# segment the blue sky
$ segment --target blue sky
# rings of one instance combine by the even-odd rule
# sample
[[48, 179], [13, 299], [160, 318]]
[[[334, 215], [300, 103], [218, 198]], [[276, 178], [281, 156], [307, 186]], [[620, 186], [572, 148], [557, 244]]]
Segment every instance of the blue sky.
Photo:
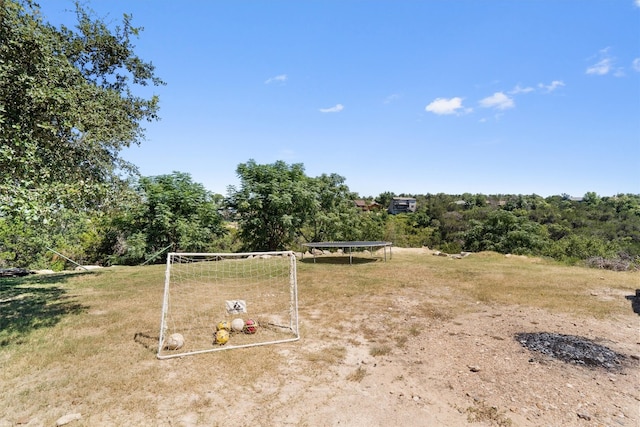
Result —
[[[345, 177], [348, 187], [362, 196], [376, 196], [385, 191], [414, 194], [441, 193], [524, 194], [581, 196], [591, 191], [603, 196], [640, 192], [640, 0], [466, 0], [412, 1], [354, 0], [256, 1], [94, 0], [88, 4], [101, 17], [116, 24], [124, 13], [132, 13], [134, 24], [145, 28], [136, 43], [138, 55], [154, 64], [167, 85], [152, 89], [161, 99], [160, 121], [146, 124], [147, 140], [140, 146], [125, 150], [121, 155], [138, 166], [144, 176], [186, 172], [214, 193], [226, 194], [228, 185], [237, 185], [236, 167], [250, 159], [262, 164], [280, 161], [304, 164], [308, 176], [336, 173]], [[74, 22], [71, 1], [47, 0], [41, 10], [53, 24]]]

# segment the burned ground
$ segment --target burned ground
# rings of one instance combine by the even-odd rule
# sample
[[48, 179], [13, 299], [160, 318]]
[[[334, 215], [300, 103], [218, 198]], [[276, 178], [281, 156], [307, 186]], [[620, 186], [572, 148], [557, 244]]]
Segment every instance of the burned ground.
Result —
[[603, 345], [598, 344], [591, 340], [583, 337], [553, 333], [542, 332], [538, 333], [520, 333], [516, 334], [516, 340], [531, 351], [536, 352], [570, 363], [592, 367], [599, 367], [610, 369], [621, 368], [624, 363], [628, 360], [626, 356], [616, 352]]

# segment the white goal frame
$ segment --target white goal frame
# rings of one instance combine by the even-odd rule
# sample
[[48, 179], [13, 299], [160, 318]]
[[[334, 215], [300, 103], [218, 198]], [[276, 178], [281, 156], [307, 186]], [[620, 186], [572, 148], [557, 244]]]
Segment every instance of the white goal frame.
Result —
[[[274, 251], [268, 252], [224, 253], [186, 253], [172, 252], [167, 254], [162, 311], [157, 358], [164, 359], [217, 351], [289, 342], [299, 341], [297, 276], [295, 255], [293, 251]], [[254, 319], [258, 324], [257, 333], [231, 332], [229, 340], [225, 345], [215, 344], [216, 325], [222, 321], [230, 322], [233, 318]], [[173, 350], [166, 347], [168, 338], [176, 332], [184, 336], [184, 344], [181, 348]], [[237, 306], [235, 311], [229, 304]]]

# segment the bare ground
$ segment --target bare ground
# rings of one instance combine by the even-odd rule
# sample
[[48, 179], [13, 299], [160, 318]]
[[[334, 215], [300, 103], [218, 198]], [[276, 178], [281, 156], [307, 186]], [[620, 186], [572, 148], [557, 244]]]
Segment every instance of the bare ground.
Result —
[[[78, 363], [77, 373], [68, 367], [52, 366], [48, 372], [25, 373], [0, 389], [13, 389], [11, 400], [19, 394], [32, 393], [36, 398], [49, 381], [60, 384], [59, 395], [47, 402], [32, 402], [31, 409], [11, 406], [12, 413], [5, 412], [0, 398], [0, 426], [25, 425], [53, 425], [61, 415], [81, 414], [69, 426], [134, 425], [173, 426], [505, 426], [640, 426], [640, 321], [629, 305], [628, 315], [614, 319], [587, 318], [510, 305], [492, 305], [470, 300], [471, 310], [458, 314], [436, 313], [427, 320], [415, 318], [410, 308], [415, 302], [411, 287], [378, 298], [371, 308], [328, 327], [324, 307], [300, 305], [301, 340], [297, 342], [158, 361], [153, 356], [156, 343], [153, 328], [123, 345], [123, 351], [147, 353], [141, 364], [121, 366], [122, 372], [100, 373], [90, 370], [92, 378], [83, 378], [84, 361]], [[610, 370], [568, 364], [528, 350], [513, 337], [520, 332], [551, 332], [585, 337], [626, 356], [623, 366]], [[606, 288], [592, 290], [593, 298], [624, 299], [623, 291]], [[94, 381], [96, 390], [81, 396], [74, 394], [73, 385]], [[452, 290], [443, 285], [435, 291], [457, 297]], [[397, 332], [398, 319], [406, 323], [408, 331]], [[106, 311], [91, 311], [94, 316], [104, 315]], [[404, 250], [394, 247], [394, 254]], [[61, 376], [77, 375], [61, 380]]]
[[[542, 310], [509, 306], [489, 306], [478, 302], [473, 312], [451, 318], [435, 319], [407, 339], [392, 346], [371, 347], [371, 331], [394, 335], [394, 329], [386, 329], [386, 325], [404, 315], [412, 301], [411, 292], [389, 296], [387, 309], [354, 317], [352, 321], [329, 330], [321, 326], [324, 322], [322, 310], [302, 308], [300, 314], [305, 332], [300, 342], [280, 346], [275, 350], [287, 363], [279, 367], [279, 374], [270, 381], [258, 381], [248, 391], [245, 386], [229, 387], [228, 383], [213, 384], [205, 394], [213, 407], [204, 412], [197, 408], [173, 420], [175, 425], [204, 425], [215, 417], [219, 425], [256, 426], [464, 426], [640, 426], [640, 374], [637, 361], [640, 350], [640, 325], [637, 315], [630, 310], [624, 321], [616, 320], [576, 319], [564, 314], [554, 314]], [[528, 350], [513, 338], [519, 332], [552, 332], [585, 337], [626, 356], [625, 366], [612, 370], [568, 364]], [[309, 355], [335, 352], [335, 342], [346, 336], [351, 338], [342, 342], [345, 353], [340, 364], [324, 363], [322, 357], [310, 358]], [[171, 372], [188, 370], [193, 359], [170, 360]], [[226, 396], [245, 396], [229, 404], [217, 405], [222, 388]], [[158, 414], [157, 424], [165, 423], [175, 402], [167, 402], [167, 412]], [[599, 298], [624, 298], [605, 290], [593, 296]], [[194, 405], [203, 395], [183, 396]], [[407, 315], [406, 322], [409, 326], [414, 319]], [[394, 252], [411, 250], [394, 248]], [[380, 342], [389, 342], [388, 335]]]
[[[634, 318], [626, 325], [603, 322], [582, 322], [578, 324], [567, 318], [538, 311], [484, 307], [480, 312], [429, 326], [429, 330], [410, 340], [401, 348], [392, 348], [388, 354], [373, 357], [366, 345], [348, 344], [345, 362], [337, 367], [330, 367], [318, 374], [308, 375], [316, 370], [291, 346], [278, 349], [290, 362], [281, 368], [282, 382], [256, 384], [253, 390], [233, 390], [229, 394], [251, 396], [248, 402], [226, 408], [232, 425], [385, 426], [462, 426], [476, 420], [476, 425], [563, 426], [640, 426], [640, 380], [637, 367], [613, 371], [571, 365], [531, 353], [514, 340], [514, 334], [523, 331], [556, 331], [594, 338], [607, 347], [626, 354], [638, 354], [638, 325]], [[328, 344], [320, 337], [306, 336], [299, 346], [321, 349]], [[394, 314], [392, 308], [375, 319], [362, 320], [377, 325], [384, 331], [385, 316]], [[359, 382], [354, 378], [359, 372], [363, 377]], [[192, 420], [196, 425], [197, 413], [192, 413]], [[313, 327], [313, 318], [306, 321]], [[190, 425], [188, 417], [183, 424]]]

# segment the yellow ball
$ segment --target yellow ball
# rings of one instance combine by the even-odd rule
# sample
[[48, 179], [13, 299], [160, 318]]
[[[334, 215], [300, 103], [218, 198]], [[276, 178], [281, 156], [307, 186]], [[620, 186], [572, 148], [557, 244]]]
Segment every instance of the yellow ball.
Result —
[[227, 321], [220, 321], [216, 326], [216, 330], [218, 331], [222, 330], [231, 331], [231, 326], [229, 322]]
[[226, 344], [229, 340], [229, 332], [225, 329], [221, 329], [216, 332], [215, 337], [215, 343], [218, 344], [222, 345]]

